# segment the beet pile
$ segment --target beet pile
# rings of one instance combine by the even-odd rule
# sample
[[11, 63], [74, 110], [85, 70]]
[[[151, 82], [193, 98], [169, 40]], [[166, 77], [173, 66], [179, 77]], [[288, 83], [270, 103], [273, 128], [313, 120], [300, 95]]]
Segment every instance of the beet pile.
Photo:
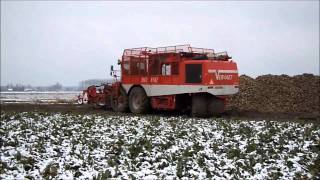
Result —
[[320, 106], [319, 102], [320, 90], [320, 77], [312, 74], [304, 74], [293, 76], [283, 75], [263, 75], [256, 78], [255, 79], [245, 75], [240, 75], [240, 86], [239, 93], [233, 96], [229, 100], [228, 107], [226, 108], [237, 110], [267, 112], [294, 113], [306, 113], [319, 114]]

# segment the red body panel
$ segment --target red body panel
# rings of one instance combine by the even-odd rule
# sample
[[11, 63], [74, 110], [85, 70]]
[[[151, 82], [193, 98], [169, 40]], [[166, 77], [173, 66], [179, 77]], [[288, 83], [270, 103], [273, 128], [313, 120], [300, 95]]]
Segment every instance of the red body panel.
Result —
[[153, 109], [157, 109], [174, 110], [176, 107], [176, 102], [175, 95], [170, 95], [168, 96], [160, 96], [152, 97], [151, 100], [151, 105]]
[[153, 85], [151, 84], [172, 85], [200, 85], [197, 83], [185, 83], [185, 64], [202, 64], [202, 81], [200, 84], [205, 85], [211, 85], [210, 82], [212, 79], [214, 85], [239, 85], [239, 80], [238, 73], [227, 73], [223, 74], [231, 76], [231, 79], [222, 79], [218, 80], [214, 73], [210, 73], [207, 71], [211, 69], [218, 70], [232, 70], [237, 71], [237, 66], [235, 62], [231, 61], [224, 61], [202, 60], [184, 60], [179, 62], [179, 75], [152, 75], [148, 74], [140, 75], [130, 75], [122, 74], [121, 79], [122, 84], [148, 84]]

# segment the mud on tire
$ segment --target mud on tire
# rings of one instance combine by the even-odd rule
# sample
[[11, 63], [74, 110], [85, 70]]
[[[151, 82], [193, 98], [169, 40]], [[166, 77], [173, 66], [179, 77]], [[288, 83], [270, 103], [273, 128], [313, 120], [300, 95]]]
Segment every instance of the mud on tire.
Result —
[[198, 93], [200, 94], [194, 94], [192, 97], [192, 116], [199, 117], [207, 117], [209, 115], [207, 111], [207, 101], [208, 95], [206, 94], [202, 94]]
[[110, 98], [110, 104], [113, 111], [118, 112], [127, 112], [129, 108], [128, 105], [128, 97], [124, 89], [122, 88], [120, 88], [120, 96], [116, 98], [111, 95]]
[[214, 96], [213, 96], [211, 97], [210, 98], [210, 99], [208, 103], [208, 111], [211, 116], [214, 115], [218, 115], [224, 112], [225, 110], [225, 101], [221, 99]]
[[192, 97], [192, 115], [196, 117], [207, 117], [211, 116], [218, 115], [223, 112], [224, 112], [225, 104], [224, 100], [218, 98], [212, 95], [208, 94], [198, 93], [199, 94], [194, 94]]
[[139, 87], [135, 87], [130, 91], [129, 98], [129, 107], [131, 112], [134, 113], [138, 114], [147, 113], [150, 109], [150, 101], [145, 92], [143, 88]]

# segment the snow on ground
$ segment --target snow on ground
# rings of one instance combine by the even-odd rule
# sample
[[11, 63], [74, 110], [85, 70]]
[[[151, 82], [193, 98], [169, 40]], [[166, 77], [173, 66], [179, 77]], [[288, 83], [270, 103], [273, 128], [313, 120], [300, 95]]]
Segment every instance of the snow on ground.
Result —
[[217, 179], [264, 179], [319, 178], [320, 146], [320, 129], [318, 124], [266, 121], [248, 121], [226, 120], [217, 118], [209, 119], [203, 119], [183, 117], [153, 116], [128, 116], [123, 114], [108, 116], [40, 113], [35, 112], [15, 113], [9, 113], [3, 112], [1, 116], [1, 147], [0, 154], [1, 158], [0, 179], [48, 178], [69, 179], [75, 178], [86, 179], [104, 179], [108, 177], [151, 179], [193, 178], [202, 179], [210, 178]]
[[22, 103], [20, 102], [29, 103], [61, 103], [76, 102], [77, 98], [77, 96], [81, 93], [77, 91], [61, 91], [57, 92], [53, 91], [45, 92], [40, 92], [32, 91], [30, 92], [0, 92], [0, 103]]

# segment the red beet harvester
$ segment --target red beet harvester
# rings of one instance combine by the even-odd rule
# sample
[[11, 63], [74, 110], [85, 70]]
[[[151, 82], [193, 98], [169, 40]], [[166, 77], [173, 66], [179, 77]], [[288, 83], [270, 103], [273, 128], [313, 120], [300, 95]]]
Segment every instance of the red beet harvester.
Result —
[[[238, 92], [239, 81], [237, 65], [226, 52], [215, 53], [213, 49], [197, 48], [186, 45], [180, 45], [176, 46], [171, 46], [154, 48], [146, 47], [125, 49], [121, 59], [118, 63], [121, 67], [121, 71], [115, 71], [111, 65], [111, 75], [115, 77], [115, 82], [104, 84], [100, 86], [89, 86], [79, 97], [78, 102], [81, 104], [86, 103], [94, 105], [96, 107], [105, 107], [114, 111], [119, 112], [146, 113], [152, 109], [173, 111], [171, 110], [176, 110], [180, 111], [191, 110], [192, 115], [200, 117], [210, 116], [224, 112], [227, 97]], [[118, 79], [117, 72], [122, 75]]]

